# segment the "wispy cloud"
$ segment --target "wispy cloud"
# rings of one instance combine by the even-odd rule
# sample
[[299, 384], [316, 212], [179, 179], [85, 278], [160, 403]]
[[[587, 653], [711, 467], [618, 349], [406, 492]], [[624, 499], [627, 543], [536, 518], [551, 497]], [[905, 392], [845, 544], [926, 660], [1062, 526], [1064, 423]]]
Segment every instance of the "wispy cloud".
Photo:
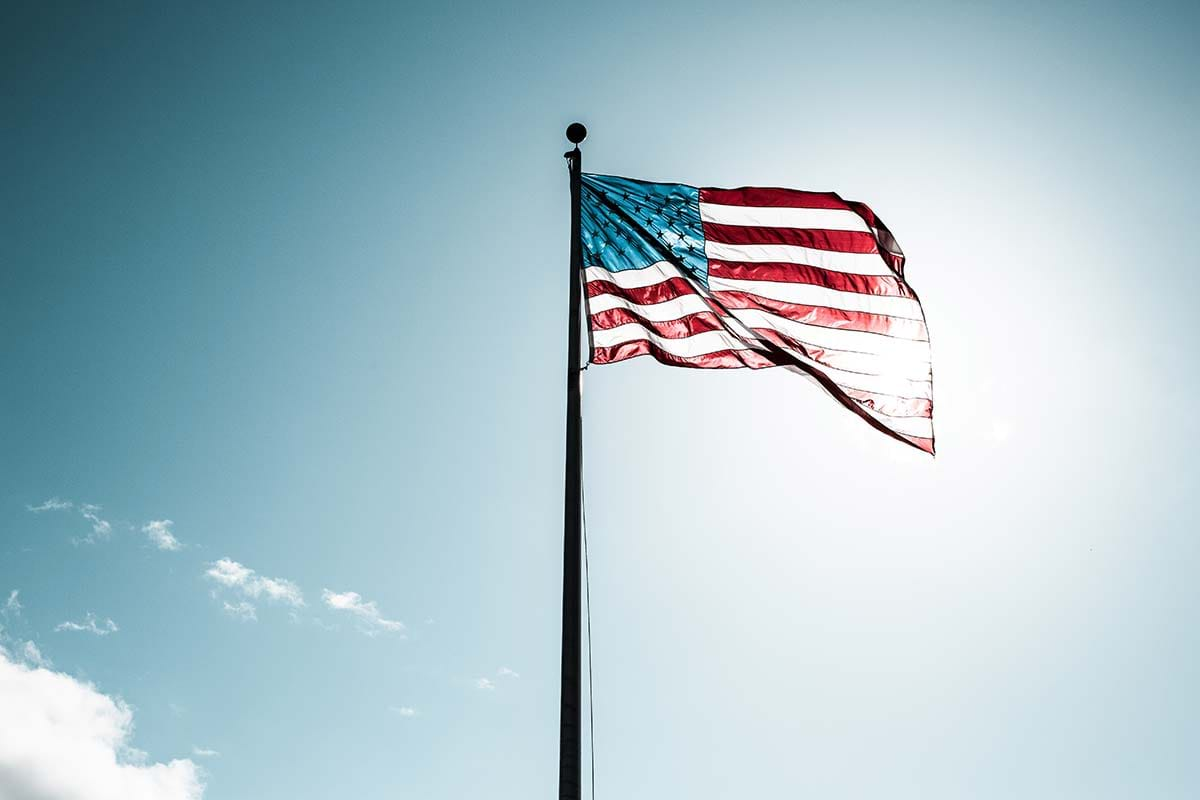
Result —
[[57, 497], [52, 497], [41, 504], [37, 506], [27, 505], [28, 511], [35, 513], [42, 513], [52, 511], [68, 510], [73, 508], [73, 503], [68, 500], [61, 500]]
[[495, 690], [495, 683], [485, 676], [477, 679], [474, 683], [477, 689], [484, 690]]
[[244, 565], [227, 558], [223, 558], [211, 564], [205, 573], [206, 577], [225, 587], [235, 590], [252, 599], [263, 597], [270, 601], [279, 602], [296, 607], [303, 607], [305, 603], [300, 588], [293, 582], [285, 579], [264, 577]]
[[171, 530], [174, 523], [170, 520], [153, 520], [146, 523], [141, 530], [158, 549], [169, 551], [178, 551], [183, 547]]
[[231, 604], [227, 601], [223, 601], [223, 610], [230, 615], [243, 621], [257, 621], [256, 609], [254, 605], [246, 601], [242, 601], [235, 604]]
[[[91, 524], [91, 532], [86, 536], [72, 539], [74, 544], [93, 544], [110, 539], [113, 531], [113, 524], [101, 516], [102, 506], [96, 504], [82, 503], [77, 506], [70, 500], [64, 500], [55, 496], [36, 506], [30, 505], [25, 506], [31, 513], [39, 513], [77, 509], [82, 517]], [[175, 536], [172, 529], [174, 523], [168, 519], [147, 521], [141, 528], [141, 532], [147, 536], [148, 540], [160, 550], [175, 551], [182, 549], [183, 545]], [[129, 529], [134, 531], [134, 526], [130, 525]]]
[[349, 591], [342, 593], [337, 593], [325, 588], [322, 597], [328, 607], [335, 610], [347, 612], [356, 616], [361, 631], [371, 637], [383, 632], [401, 632], [405, 630], [405, 624], [397, 620], [390, 620], [383, 617], [374, 601], [365, 601], [357, 592]]
[[111, 535], [112, 527], [108, 521], [99, 517], [98, 513], [102, 510], [101, 506], [90, 504], [84, 504], [79, 507], [81, 515], [92, 524], [92, 533], [82, 539], [75, 539], [75, 543], [93, 544], [98, 541], [107, 540]]
[[[76, 544], [93, 544], [99, 541], [108, 539], [111, 535], [112, 527], [110, 523], [98, 515], [102, 508], [98, 505], [85, 503], [78, 506], [79, 513], [92, 525], [92, 531], [88, 536], [71, 540]], [[64, 500], [55, 496], [36, 506], [30, 505], [25, 506], [32, 513], [42, 513], [56, 511], [64, 511], [76, 508], [75, 504], [70, 500]]]
[[417, 716], [419, 712], [412, 707], [404, 706], [392, 706], [388, 709], [402, 717], [410, 718]]
[[19, 616], [23, 607], [19, 600], [19, 590], [13, 589], [0, 612], [5, 616]]
[[21, 654], [26, 662], [36, 667], [48, 668], [52, 667], [51, 662], [40, 651], [34, 642], [30, 641], [26, 641], [22, 647]]
[[520, 674], [507, 667], [501, 666], [497, 673], [500, 677], [520, 678]]
[[219, 757], [220, 753], [216, 750], [194, 746], [192, 749], [192, 754], [197, 757], [208, 758]]
[[98, 624], [94, 613], [88, 612], [83, 622], [64, 621], [54, 628], [55, 632], [69, 631], [74, 632], [85, 632], [100, 636], [105, 636], [119, 631], [117, 624], [111, 619], [107, 619]]

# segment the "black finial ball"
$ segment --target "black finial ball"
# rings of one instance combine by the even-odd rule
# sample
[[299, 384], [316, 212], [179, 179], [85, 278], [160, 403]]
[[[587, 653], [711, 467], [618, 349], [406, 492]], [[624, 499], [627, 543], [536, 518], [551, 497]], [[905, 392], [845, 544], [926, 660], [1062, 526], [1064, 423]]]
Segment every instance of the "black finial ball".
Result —
[[577, 145], [585, 139], [587, 134], [587, 129], [583, 124], [576, 122], [570, 124], [566, 130], [566, 138], [572, 143]]

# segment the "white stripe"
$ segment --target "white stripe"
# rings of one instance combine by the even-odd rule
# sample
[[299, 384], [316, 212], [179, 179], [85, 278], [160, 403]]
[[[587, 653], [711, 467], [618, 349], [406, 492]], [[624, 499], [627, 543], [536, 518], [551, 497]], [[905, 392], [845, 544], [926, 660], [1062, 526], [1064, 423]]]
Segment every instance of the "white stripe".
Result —
[[665, 351], [674, 355], [686, 357], [695, 357], [725, 350], [743, 350], [750, 349], [749, 345], [740, 341], [725, 331], [709, 331], [678, 339], [665, 338], [653, 333], [639, 323], [631, 323], [604, 330], [592, 330], [593, 347], [611, 347], [633, 341], [647, 340]]
[[716, 277], [709, 275], [709, 288], [713, 291], [738, 291], [784, 302], [825, 307], [850, 311], [859, 311], [921, 321], [923, 317], [919, 303], [910, 298], [872, 295], [848, 292], [802, 283], [732, 279]]
[[751, 328], [770, 329], [786, 335], [808, 346], [826, 351], [819, 361], [831, 367], [850, 371], [885, 375], [921, 381], [929, 380], [931, 373], [928, 343], [894, 339], [884, 336], [856, 331], [847, 331], [803, 324], [759, 310], [747, 309], [733, 309], [731, 313]]
[[811, 248], [795, 245], [767, 244], [738, 245], [706, 240], [705, 251], [708, 258], [727, 261], [752, 262], [778, 262], [802, 264], [849, 274], [884, 276], [895, 276], [878, 253], [845, 253]]
[[817, 362], [799, 353], [792, 348], [780, 347], [800, 362], [804, 363], [833, 380], [838, 386], [870, 393], [912, 398], [931, 399], [932, 385], [930, 381], [922, 380], [910, 380], [899, 377], [880, 375], [863, 375], [834, 368]]
[[730, 225], [766, 227], [801, 228], [846, 231], [872, 232], [866, 221], [852, 211], [841, 209], [739, 206], [700, 202], [699, 207], [702, 221]]
[[589, 316], [616, 308], [627, 309], [652, 322], [662, 322], [680, 319], [689, 315], [713, 310], [705, 299], [699, 295], [686, 295], [659, 303], [643, 305], [634, 303], [622, 297], [611, 294], [602, 294], [587, 299]]
[[930, 367], [929, 363], [911, 362], [901, 362], [883, 356], [834, 350], [820, 350], [820, 358], [813, 359], [828, 369], [916, 382], [923, 382], [930, 380]]
[[663, 282], [671, 278], [677, 278], [684, 277], [678, 268], [666, 261], [659, 261], [647, 267], [639, 269], [620, 270], [610, 271], [600, 266], [587, 266], [585, 270], [585, 280], [590, 281], [608, 281], [614, 283], [621, 288], [639, 288]]
[[873, 354], [901, 361], [914, 361], [928, 364], [931, 360], [929, 343], [925, 341], [906, 339], [862, 331], [813, 325], [796, 321], [761, 309], [729, 309], [729, 313], [737, 317], [753, 328], [770, 328], [812, 345], [819, 347]]
[[862, 410], [888, 428], [898, 433], [925, 438], [933, 438], [933, 428], [932, 419], [925, 417], [890, 417], [874, 411], [861, 403], [857, 403]]

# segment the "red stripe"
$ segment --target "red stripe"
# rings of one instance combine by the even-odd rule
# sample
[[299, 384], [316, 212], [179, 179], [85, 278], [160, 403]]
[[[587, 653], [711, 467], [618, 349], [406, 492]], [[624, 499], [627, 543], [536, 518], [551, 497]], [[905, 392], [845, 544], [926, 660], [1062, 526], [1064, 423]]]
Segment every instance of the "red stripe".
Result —
[[634, 322], [664, 338], [679, 339], [701, 333], [722, 330], [723, 326], [717, 315], [711, 312], [700, 312], [677, 319], [666, 321], [651, 321], [627, 309], [615, 308], [590, 315], [592, 330], [605, 330]]
[[727, 309], [757, 309], [775, 314], [798, 322], [831, 328], [862, 331], [921, 341], [928, 341], [928, 334], [924, 323], [920, 321], [856, 311], [849, 311], [818, 306], [789, 303], [738, 291], [713, 291], [713, 298]]
[[905, 259], [894, 236], [886, 226], [865, 203], [858, 202], [849, 202], [850, 208], [867, 222], [868, 226], [874, 229], [876, 240], [883, 258], [897, 274], [903, 275], [903, 268]]
[[850, 210], [849, 204], [833, 192], [811, 192], [787, 189], [750, 187], [744, 187], [735, 189], [700, 188], [699, 202], [729, 205], [768, 207], [792, 207], [837, 209]]
[[931, 455], [935, 455], [935, 448], [934, 439], [921, 437], [916, 437], [903, 434], [898, 434], [901, 438], [910, 443], [919, 449]]
[[721, 278], [810, 284], [838, 290], [867, 295], [915, 298], [907, 286], [895, 277], [885, 276], [869, 276], [843, 273], [811, 266], [784, 262], [734, 262], [709, 260], [709, 275]]
[[593, 348], [591, 362], [597, 364], [613, 363], [645, 355], [650, 355], [663, 364], [696, 368], [739, 368], [746, 367], [758, 369], [776, 366], [772, 361], [758, 353], [748, 350], [724, 350], [693, 357], [678, 356], [667, 352], [646, 340], [636, 340], [609, 347]]
[[652, 305], [687, 295], [698, 295], [699, 293], [686, 279], [673, 277], [658, 283], [636, 288], [622, 288], [613, 282], [605, 280], [590, 280], [586, 282], [587, 297], [593, 297], [605, 294], [618, 296], [640, 305]]
[[867, 254], [878, 252], [874, 235], [868, 232], [796, 228], [748, 226], [703, 222], [705, 240], [736, 245], [760, 245], [764, 244], [795, 245], [828, 251]]

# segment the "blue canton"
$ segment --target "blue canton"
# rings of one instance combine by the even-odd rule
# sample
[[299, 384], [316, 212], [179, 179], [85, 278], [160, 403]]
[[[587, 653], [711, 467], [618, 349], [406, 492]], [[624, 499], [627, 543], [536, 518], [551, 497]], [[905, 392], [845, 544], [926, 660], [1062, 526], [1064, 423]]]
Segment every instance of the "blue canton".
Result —
[[582, 178], [581, 229], [586, 265], [602, 266], [610, 271], [641, 269], [659, 261], [671, 261], [707, 287], [708, 268], [705, 253], [703, 228], [699, 208], [699, 189], [687, 185], [643, 182], [619, 177], [585, 174]]

